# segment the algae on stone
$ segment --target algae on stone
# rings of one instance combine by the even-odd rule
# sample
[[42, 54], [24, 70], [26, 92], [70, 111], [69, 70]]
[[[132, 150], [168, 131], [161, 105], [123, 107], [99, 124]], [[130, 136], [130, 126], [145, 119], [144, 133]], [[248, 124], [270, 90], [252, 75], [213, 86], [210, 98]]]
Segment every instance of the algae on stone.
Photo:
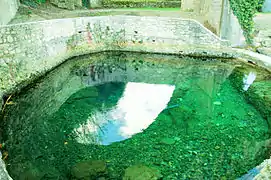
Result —
[[162, 178], [160, 171], [154, 168], [143, 165], [135, 165], [130, 167], [129, 167], [125, 170], [125, 174], [124, 175], [123, 180], [157, 180]]
[[90, 160], [88, 161], [80, 162], [73, 166], [71, 170], [71, 174], [73, 178], [83, 180], [96, 179], [107, 175], [107, 166], [105, 161], [97, 160]]

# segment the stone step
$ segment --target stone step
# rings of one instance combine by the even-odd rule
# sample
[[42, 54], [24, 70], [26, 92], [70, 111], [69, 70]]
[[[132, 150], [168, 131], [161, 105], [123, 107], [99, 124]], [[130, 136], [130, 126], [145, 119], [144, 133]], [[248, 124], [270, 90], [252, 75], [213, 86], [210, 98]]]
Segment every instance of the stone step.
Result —
[[271, 38], [270, 40], [266, 40], [262, 41], [262, 45], [266, 47], [270, 47], [271, 49]]
[[271, 38], [271, 30], [267, 30], [269, 31], [259, 31], [259, 34], [256, 36], [265, 37], [269, 37], [270, 36]]
[[260, 53], [271, 57], [271, 48], [260, 47], [262, 48], [258, 48], [257, 51]]

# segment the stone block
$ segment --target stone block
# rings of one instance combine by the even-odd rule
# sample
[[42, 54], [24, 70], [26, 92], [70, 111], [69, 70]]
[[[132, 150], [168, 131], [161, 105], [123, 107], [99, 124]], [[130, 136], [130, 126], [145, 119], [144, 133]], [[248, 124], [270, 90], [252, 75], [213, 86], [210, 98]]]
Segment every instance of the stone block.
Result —
[[1, 0], [0, 3], [0, 26], [3, 25], [9, 24], [8, 23], [15, 15], [19, 6], [19, 1], [17, 0]]
[[11, 35], [8, 35], [7, 37], [7, 41], [10, 43], [14, 42], [13, 41], [13, 39]]
[[271, 47], [269, 48], [263, 47], [261, 47], [256, 50], [260, 53], [271, 57]]

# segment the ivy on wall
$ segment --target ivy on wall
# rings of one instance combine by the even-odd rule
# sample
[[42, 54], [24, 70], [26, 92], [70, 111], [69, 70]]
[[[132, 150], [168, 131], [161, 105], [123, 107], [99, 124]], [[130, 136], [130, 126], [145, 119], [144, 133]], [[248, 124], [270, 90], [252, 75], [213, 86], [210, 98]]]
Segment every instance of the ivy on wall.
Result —
[[253, 35], [254, 25], [253, 18], [256, 13], [258, 8], [259, 8], [259, 4], [260, 4], [262, 0], [229, 0], [230, 2], [230, 4], [234, 14], [237, 18], [243, 30], [246, 41], [248, 45], [252, 45], [253, 43]]
[[262, 7], [265, 1], [266, 0], [259, 0], [258, 4], [257, 11], [261, 12], [262, 11]]

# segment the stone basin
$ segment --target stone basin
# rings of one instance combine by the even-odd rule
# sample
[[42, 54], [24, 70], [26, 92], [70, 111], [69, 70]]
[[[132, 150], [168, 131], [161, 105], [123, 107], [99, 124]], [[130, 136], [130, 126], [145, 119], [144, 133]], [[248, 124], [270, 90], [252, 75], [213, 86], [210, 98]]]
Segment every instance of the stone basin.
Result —
[[[119, 179], [124, 176], [126, 167], [132, 166], [139, 163], [149, 166], [165, 178], [177, 178], [175, 179], [204, 177], [213, 178], [238, 178], [245, 174], [270, 156], [269, 146], [270, 130], [270, 94], [268, 90], [270, 86], [270, 72], [263, 68], [236, 59], [214, 58], [183, 57], [176, 55], [147, 54], [127, 52], [106, 52], [72, 58], [54, 69], [44, 76], [34, 81], [24, 88], [5, 98], [1, 137], [6, 146], [2, 149], [10, 154], [5, 160], [8, 165], [7, 169], [13, 179], [18, 179], [22, 176], [26, 178], [69, 178], [70, 174], [74, 172], [73, 167], [82, 167], [82, 172], [86, 173], [83, 167], [101, 167], [92, 163], [98, 161], [102, 166], [103, 173], [93, 174], [94, 170], [90, 170], [92, 178], [108, 178]], [[90, 164], [83, 165], [87, 159]], [[80, 168], [76, 172], [80, 173]]]

